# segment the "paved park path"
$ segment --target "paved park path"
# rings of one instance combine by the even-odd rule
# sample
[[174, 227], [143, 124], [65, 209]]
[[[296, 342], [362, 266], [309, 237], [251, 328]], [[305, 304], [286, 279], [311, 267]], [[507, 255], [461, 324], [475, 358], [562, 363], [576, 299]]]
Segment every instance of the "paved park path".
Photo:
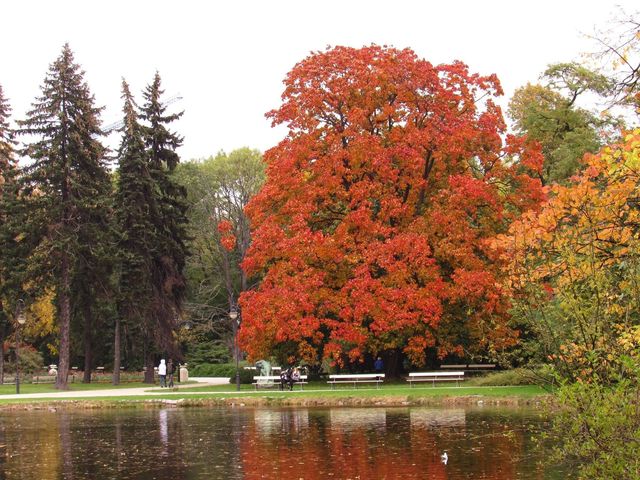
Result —
[[[12, 394], [8, 395], [0, 395], [0, 399], [32, 399], [45, 398], [49, 399], [62, 398], [90, 398], [120, 396], [134, 396], [151, 395], [157, 393], [167, 394], [171, 393], [180, 394], [184, 394], [186, 389], [197, 387], [210, 386], [229, 384], [229, 377], [192, 377], [188, 380], [198, 382], [185, 385], [178, 384], [179, 391], [157, 387], [119, 388], [107, 388], [99, 390], [88, 390], [68, 391], [37, 393]], [[230, 391], [234, 388], [231, 384]]]

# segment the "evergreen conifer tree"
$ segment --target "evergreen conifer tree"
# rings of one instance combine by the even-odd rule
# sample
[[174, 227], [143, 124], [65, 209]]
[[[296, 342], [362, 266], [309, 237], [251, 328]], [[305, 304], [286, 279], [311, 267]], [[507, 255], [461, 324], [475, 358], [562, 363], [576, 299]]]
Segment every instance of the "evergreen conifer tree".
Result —
[[[139, 121], [137, 108], [127, 83], [123, 79], [122, 89], [124, 124], [121, 130], [122, 138], [118, 153], [119, 171], [115, 207], [119, 240], [118, 244], [119, 260], [119, 287], [118, 318], [116, 322], [114, 350], [114, 384], [119, 383], [119, 372], [121, 344], [121, 330], [120, 317], [133, 330], [141, 331], [144, 351], [148, 351], [153, 333], [151, 310], [153, 294], [152, 274], [153, 260], [157, 255], [157, 232], [155, 221], [160, 215], [157, 203], [155, 183], [151, 173], [144, 141], [143, 127]], [[153, 362], [145, 374], [145, 381], [153, 381]]]
[[[10, 128], [9, 123], [9, 119], [11, 112], [11, 108], [8, 101], [5, 97], [2, 85], [0, 85], [0, 175], [2, 175], [10, 166], [13, 162], [13, 155], [15, 144], [14, 133]], [[3, 183], [3, 176], [0, 180]]]
[[[167, 114], [167, 105], [162, 102], [161, 76], [156, 72], [152, 83], [145, 88], [143, 95], [145, 102], [142, 109], [142, 118], [145, 122], [144, 134], [149, 164], [149, 170], [156, 186], [155, 191], [159, 216], [154, 218], [157, 235], [156, 255], [153, 261], [152, 270], [153, 293], [152, 314], [156, 336], [156, 346], [174, 356], [178, 353], [174, 348], [172, 332], [181, 311], [185, 288], [184, 268], [188, 252], [185, 243], [187, 236], [187, 216], [186, 189], [174, 180], [171, 175], [180, 160], [176, 149], [182, 145], [183, 138], [168, 129], [168, 125], [180, 118], [183, 113]], [[146, 363], [149, 371], [152, 359], [148, 356]]]
[[94, 365], [93, 357], [95, 332], [99, 322], [100, 312], [105, 310], [103, 306], [112, 299], [112, 290], [111, 277], [114, 259], [112, 215], [112, 186], [110, 174], [103, 164], [92, 164], [88, 161], [83, 167], [78, 169], [76, 173], [77, 183], [85, 188], [81, 195], [87, 202], [83, 208], [78, 208], [77, 214], [78, 222], [82, 227], [77, 233], [78, 250], [75, 257], [72, 285], [72, 302], [75, 314], [82, 319], [81, 329], [84, 352], [84, 383], [89, 383]]
[[94, 99], [84, 78], [84, 73], [74, 61], [71, 49], [65, 44], [60, 55], [51, 65], [42, 86], [42, 95], [36, 98], [24, 121], [18, 122], [28, 141], [22, 153], [31, 160], [21, 176], [24, 197], [28, 200], [29, 215], [25, 217], [23, 228], [35, 245], [30, 257], [30, 277], [34, 285], [53, 285], [56, 293], [57, 315], [59, 330], [59, 356], [56, 389], [66, 389], [69, 369], [71, 316], [77, 305], [72, 305], [72, 283], [82, 271], [81, 265], [87, 267], [100, 256], [87, 260], [88, 251], [93, 258], [104, 238], [97, 233], [104, 227], [105, 192], [108, 175], [106, 170], [105, 149], [98, 139], [102, 134], [100, 127], [100, 109], [94, 105]]
[[11, 298], [15, 301], [17, 296], [16, 267], [16, 261], [20, 257], [15, 255], [16, 251], [16, 243], [13, 229], [15, 225], [13, 221], [16, 204], [16, 193], [15, 183], [17, 170], [14, 159], [15, 138], [14, 133], [9, 124], [11, 109], [7, 99], [5, 98], [2, 86], [0, 85], [0, 233], [0, 384], [4, 379], [4, 342], [11, 326], [11, 320], [13, 312]]

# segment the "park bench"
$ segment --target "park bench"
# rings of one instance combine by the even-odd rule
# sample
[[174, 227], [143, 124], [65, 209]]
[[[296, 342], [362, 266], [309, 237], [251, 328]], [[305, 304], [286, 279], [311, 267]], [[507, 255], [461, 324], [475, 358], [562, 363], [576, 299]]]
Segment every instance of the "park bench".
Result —
[[471, 370], [489, 370], [494, 369], [496, 368], [496, 364], [470, 364], [466, 367]]
[[[45, 383], [55, 383], [57, 376], [55, 375], [36, 375], [34, 374], [32, 378], [32, 383], [36, 384]], [[72, 384], [75, 380], [75, 376], [71, 375], [70, 374], [71, 380]]]
[[492, 370], [496, 368], [496, 364], [451, 364], [447, 365], [441, 365], [440, 368], [446, 370], [454, 369], [459, 370], [471, 372], [480, 371], [485, 371]]
[[459, 382], [464, 380], [464, 371], [447, 371], [441, 372], [410, 372], [407, 380], [412, 388], [415, 382], [431, 382], [434, 387], [436, 382], [447, 381], [456, 381], [457, 386], [459, 386]]
[[[253, 379], [254, 380], [253, 384], [256, 390], [260, 388], [268, 388], [281, 387], [281, 377], [278, 375], [270, 375], [268, 376], [254, 376]], [[294, 381], [294, 385], [300, 385], [301, 390], [303, 390], [306, 383], [307, 385], [307, 375], [300, 375], [300, 380]]]
[[376, 383], [376, 387], [379, 388], [379, 386], [384, 380], [385, 374], [333, 374], [329, 375], [330, 380], [328, 382], [333, 390], [335, 388], [335, 384], [342, 383], [352, 383], [355, 389], [358, 383]]
[[[57, 377], [55, 375], [39, 374], [35, 374], [31, 375], [20, 375], [20, 383], [24, 385], [29, 383], [36, 384], [51, 383], [55, 383]], [[15, 376], [5, 376], [3, 380], [3, 384], [15, 384]], [[73, 383], [75, 382], [75, 375], [69, 374], [68, 378], [68, 382]]]

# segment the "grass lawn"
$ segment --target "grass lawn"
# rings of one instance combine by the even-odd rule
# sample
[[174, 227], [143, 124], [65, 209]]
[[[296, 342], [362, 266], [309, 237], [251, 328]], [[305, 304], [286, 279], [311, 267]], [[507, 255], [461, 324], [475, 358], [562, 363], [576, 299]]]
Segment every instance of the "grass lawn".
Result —
[[[139, 382], [123, 383], [117, 386], [115, 386], [109, 383], [92, 383], [86, 384], [79, 382], [77, 383], [69, 383], [69, 391], [76, 391], [97, 390], [112, 389], [135, 388], [147, 387], [145, 388], [151, 388], [155, 386]], [[54, 387], [52, 383], [43, 383], [39, 384], [25, 383], [20, 383], [20, 394], [36, 393], [59, 392]], [[6, 384], [4, 385], [0, 385], [0, 395], [8, 395], [17, 393], [15, 384]]]
[[494, 396], [519, 396], [530, 397], [548, 394], [551, 393], [536, 385], [512, 386], [494, 386], [490, 387], [474, 386], [466, 386], [462, 383], [460, 387], [447, 385], [443, 386], [418, 386], [411, 388], [405, 384], [390, 384], [382, 385], [380, 389], [369, 386], [360, 386], [355, 389], [351, 386], [343, 386], [337, 387], [333, 390], [324, 382], [312, 382], [304, 386], [305, 390], [301, 391], [299, 387], [295, 387], [293, 391], [280, 392], [277, 388], [255, 390], [254, 385], [241, 385], [241, 392], [235, 391], [235, 385], [206, 386], [189, 388], [188, 392], [205, 392], [218, 395], [235, 396], [253, 396], [257, 395], [268, 396], [284, 396], [293, 394], [297, 395], [318, 397], [319, 396], [387, 396], [466, 396], [471, 395]]
[[[384, 403], [385, 399], [396, 402], [400, 400], [415, 401], [422, 399], [430, 399], [437, 401], [446, 397], [483, 397], [487, 399], [517, 399], [526, 400], [550, 394], [539, 386], [500, 386], [496, 387], [464, 386], [409, 387], [403, 384], [383, 385], [380, 389], [363, 387], [356, 388], [342, 387], [332, 390], [323, 382], [311, 382], [304, 391], [298, 389], [282, 392], [276, 389], [264, 389], [257, 391], [250, 385], [243, 385], [240, 392], [235, 391], [235, 385], [206, 386], [185, 389], [167, 390], [136, 396], [117, 395], [117, 390], [113, 390], [115, 395], [106, 397], [78, 398], [67, 397], [67, 399], [100, 403], [104, 402], [119, 403], [129, 403], [147, 400], [177, 400], [181, 399], [223, 402], [227, 399], [245, 398], [249, 402], [257, 401], [266, 404], [276, 405], [284, 400], [287, 404], [294, 403], [299, 399], [300, 403], [310, 400], [319, 402], [336, 403], [343, 399], [354, 402], [371, 400], [372, 404]], [[36, 399], [3, 399], [0, 395], [0, 404], [48, 403], [66, 399], [61, 397]], [[50, 386], [34, 385], [30, 387], [40, 388], [34, 392], [54, 391]], [[105, 388], [105, 384], [81, 385], [85, 389]], [[128, 384], [113, 388], [148, 387], [144, 384]], [[46, 386], [50, 390], [42, 390]]]

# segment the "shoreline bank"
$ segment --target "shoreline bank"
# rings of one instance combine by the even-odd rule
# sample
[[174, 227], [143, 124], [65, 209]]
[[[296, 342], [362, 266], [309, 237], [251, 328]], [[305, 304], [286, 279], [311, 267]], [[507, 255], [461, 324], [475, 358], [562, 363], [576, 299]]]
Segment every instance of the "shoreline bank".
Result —
[[279, 395], [245, 396], [218, 394], [214, 396], [201, 396], [182, 397], [177, 399], [140, 397], [136, 398], [44, 399], [28, 399], [4, 403], [0, 403], [0, 411], [33, 410], [79, 410], [145, 408], [179, 408], [212, 407], [242, 408], [315, 407], [444, 407], [498, 406], [514, 408], [542, 408], [553, 404], [553, 395], [519, 396], [451, 395], [436, 396], [415, 394], [402, 395], [356, 396], [349, 395], [331, 396], [307, 396]]

